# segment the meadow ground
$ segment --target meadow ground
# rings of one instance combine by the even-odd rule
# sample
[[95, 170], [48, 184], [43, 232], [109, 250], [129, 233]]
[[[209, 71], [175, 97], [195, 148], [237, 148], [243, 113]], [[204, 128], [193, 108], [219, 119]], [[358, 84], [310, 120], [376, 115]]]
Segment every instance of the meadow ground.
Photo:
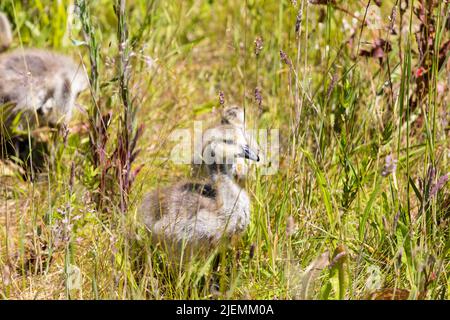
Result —
[[[325, 0], [229, 1], [62, 0], [58, 1], [1, 0], [0, 10], [7, 14], [14, 26], [13, 48], [28, 47], [50, 48], [83, 60], [91, 82], [90, 90], [80, 96], [77, 114], [67, 129], [39, 135], [52, 145], [45, 167], [32, 181], [23, 178], [18, 169], [5, 161], [0, 162], [0, 298], [5, 299], [199, 299], [222, 298], [245, 299], [356, 299], [371, 298], [448, 299], [450, 279], [450, 193], [447, 182], [450, 170], [449, 130], [450, 40], [449, 4], [444, 1], [329, 1]], [[219, 91], [226, 105], [235, 103], [245, 107], [248, 127], [279, 131], [279, 165], [272, 175], [264, 175], [260, 167], [251, 167], [245, 186], [252, 200], [251, 223], [242, 238], [223, 250], [218, 268], [213, 269], [213, 258], [201, 259], [175, 271], [167, 267], [165, 252], [151, 245], [145, 229], [139, 223], [137, 211], [144, 192], [191, 175], [190, 165], [178, 165], [168, 159], [174, 143], [168, 138], [174, 129], [192, 128], [195, 120], [213, 121], [220, 109]], [[220, 285], [213, 290], [205, 283], [214, 277]]]

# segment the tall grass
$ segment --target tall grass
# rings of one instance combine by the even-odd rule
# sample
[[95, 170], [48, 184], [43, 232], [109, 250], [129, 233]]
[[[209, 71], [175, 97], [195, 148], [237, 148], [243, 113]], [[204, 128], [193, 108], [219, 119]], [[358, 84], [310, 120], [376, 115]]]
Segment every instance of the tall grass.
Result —
[[[21, 1], [9, 0], [0, 3], [0, 8], [14, 21], [14, 47], [47, 47], [83, 58], [90, 77], [90, 91], [79, 98], [86, 112], [80, 112], [65, 134], [56, 134], [43, 178], [30, 183], [0, 163], [0, 294], [1, 298], [140, 299], [180, 298], [321, 299], [401, 298], [418, 299], [448, 299], [450, 234], [449, 229], [450, 197], [447, 181], [449, 172], [448, 54], [449, 5], [438, 1], [416, 1], [405, 8], [403, 1], [384, 1], [379, 10], [382, 27], [370, 25], [371, 11], [379, 7], [372, 1], [228, 1], [224, 2], [192, 1], [41, 1], [28, 8]], [[220, 259], [204, 258], [173, 270], [164, 251], [153, 245], [139, 220], [138, 207], [146, 191], [190, 175], [190, 166], [178, 166], [167, 160], [171, 146], [168, 136], [175, 127], [190, 127], [195, 119], [207, 119], [218, 108], [217, 95], [222, 89], [227, 104], [235, 102], [245, 107], [248, 127], [280, 129], [280, 166], [275, 175], [264, 176], [259, 168], [253, 168], [245, 186], [252, 200], [251, 223], [244, 236], [228, 248], [220, 248]], [[77, 7], [70, 33], [67, 28], [70, 8]], [[81, 124], [88, 133], [72, 130]], [[433, 5], [420, 16], [420, 7]]]

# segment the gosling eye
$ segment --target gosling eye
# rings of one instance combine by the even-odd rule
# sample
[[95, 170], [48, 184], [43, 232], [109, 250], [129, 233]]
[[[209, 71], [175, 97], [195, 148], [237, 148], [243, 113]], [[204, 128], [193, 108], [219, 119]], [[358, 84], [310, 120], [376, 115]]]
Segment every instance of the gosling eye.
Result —
[[229, 139], [224, 139], [223, 142], [227, 144], [234, 144], [234, 141]]

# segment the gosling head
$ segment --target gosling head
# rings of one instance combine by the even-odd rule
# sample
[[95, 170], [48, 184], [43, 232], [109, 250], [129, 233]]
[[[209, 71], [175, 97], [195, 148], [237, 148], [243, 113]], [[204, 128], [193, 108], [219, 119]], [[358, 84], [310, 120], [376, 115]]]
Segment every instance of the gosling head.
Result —
[[208, 166], [210, 173], [214, 173], [218, 172], [226, 174], [234, 174], [236, 160], [240, 158], [248, 159], [254, 161], [259, 161], [258, 151], [253, 149], [249, 144], [243, 131], [242, 130], [231, 125], [221, 125], [221, 126], [210, 129], [203, 135], [203, 161]]
[[[264, 157], [263, 153], [260, 152], [260, 148], [254, 136], [249, 132], [247, 132], [245, 125], [245, 113], [243, 108], [237, 105], [233, 105], [223, 109], [221, 113], [221, 123], [224, 125], [229, 125], [241, 129], [244, 133], [247, 139], [247, 143], [254, 152], [260, 156]], [[238, 159], [233, 171], [235, 175], [238, 180], [245, 180], [249, 171], [249, 167], [247, 163], [242, 159]]]
[[9, 47], [12, 42], [12, 35], [11, 26], [8, 19], [4, 13], [0, 12], [0, 52], [4, 51]]
[[53, 84], [49, 84], [46, 100], [36, 111], [39, 118], [39, 123], [53, 127], [57, 127], [62, 124], [68, 122], [72, 117], [76, 99], [81, 92], [87, 89], [88, 83], [86, 76], [82, 70], [64, 70], [60, 74], [56, 74], [52, 80]]

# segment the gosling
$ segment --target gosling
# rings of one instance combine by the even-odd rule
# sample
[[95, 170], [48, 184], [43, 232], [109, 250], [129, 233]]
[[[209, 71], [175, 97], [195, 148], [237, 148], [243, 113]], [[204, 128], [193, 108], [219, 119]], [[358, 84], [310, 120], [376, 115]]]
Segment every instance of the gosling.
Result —
[[[258, 153], [259, 157], [263, 160], [259, 163], [264, 163], [264, 157], [258, 144], [255, 137], [251, 133], [246, 130], [245, 123], [245, 113], [243, 108], [236, 105], [232, 105], [224, 108], [221, 113], [221, 124], [234, 126], [237, 130], [242, 130], [246, 138], [251, 149]], [[248, 174], [249, 170], [249, 165], [245, 160], [240, 158], [236, 160], [235, 167], [235, 177], [241, 182], [245, 180]]]
[[12, 33], [10, 24], [6, 16], [6, 15], [1, 12], [0, 13], [0, 52], [4, 51], [9, 47], [12, 42]]
[[151, 233], [154, 245], [160, 243], [173, 253], [180, 253], [182, 249], [186, 254], [208, 252], [218, 245], [222, 239], [226, 241], [242, 233], [250, 223], [250, 201], [246, 192], [233, 180], [235, 159], [244, 158], [259, 162], [259, 156], [249, 146], [242, 130], [237, 130], [233, 125], [222, 125], [204, 132], [203, 159], [208, 169], [209, 178], [203, 182], [191, 181], [181, 182], [171, 186], [153, 191], [145, 197], [140, 210], [145, 225]]
[[[19, 49], [14, 51], [0, 54], [0, 106], [2, 110], [3, 123], [8, 127], [17, 116], [21, 116], [19, 129], [25, 130], [30, 127], [39, 127], [46, 126], [55, 127], [60, 124], [66, 123], [71, 119], [77, 96], [88, 87], [88, 81], [83, 68], [69, 57], [50, 51], [35, 49]], [[12, 40], [9, 22], [4, 14], [0, 14], [0, 25], [3, 30], [0, 34], [0, 44], [3, 49], [9, 47]]]

